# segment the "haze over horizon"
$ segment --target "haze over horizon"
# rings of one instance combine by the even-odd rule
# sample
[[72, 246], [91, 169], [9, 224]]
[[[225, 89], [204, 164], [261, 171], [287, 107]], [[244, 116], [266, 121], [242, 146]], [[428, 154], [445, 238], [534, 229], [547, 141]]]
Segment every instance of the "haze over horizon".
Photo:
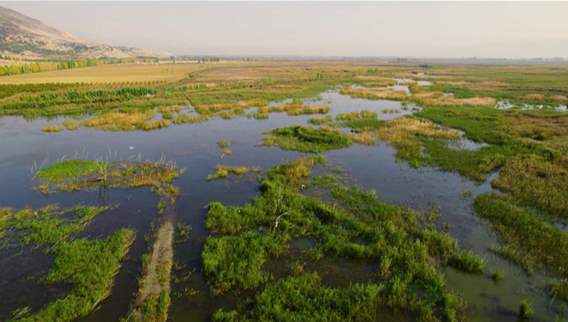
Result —
[[568, 10], [568, 3], [413, 3], [409, 2], [391, 3], [362, 3], [312, 2], [308, 3], [256, 2], [205, 3], [195, 2], [0, 2], [0, 5], [13, 9], [61, 30], [89, 40], [114, 45], [164, 50], [176, 54], [200, 55], [281, 56], [388, 56], [433, 58], [438, 57], [457, 58], [461, 57], [502, 58], [568, 57], [568, 21], [565, 17]]

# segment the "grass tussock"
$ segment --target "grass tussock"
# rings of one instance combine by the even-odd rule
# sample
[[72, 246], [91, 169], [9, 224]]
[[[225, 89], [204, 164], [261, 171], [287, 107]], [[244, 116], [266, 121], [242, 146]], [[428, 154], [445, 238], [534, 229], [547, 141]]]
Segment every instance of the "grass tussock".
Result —
[[352, 144], [352, 139], [347, 135], [338, 130], [330, 128], [315, 128], [304, 126], [292, 126], [284, 128], [276, 128], [266, 133], [267, 135], [263, 140], [263, 144], [267, 146], [277, 146], [283, 149], [290, 150], [294, 150], [303, 152], [320, 153], [333, 149], [338, 149], [348, 147]]

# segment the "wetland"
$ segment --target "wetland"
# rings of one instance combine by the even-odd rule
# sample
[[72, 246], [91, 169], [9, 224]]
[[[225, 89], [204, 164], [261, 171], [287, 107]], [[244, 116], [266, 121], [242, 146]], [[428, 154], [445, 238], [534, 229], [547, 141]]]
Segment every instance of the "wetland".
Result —
[[0, 76], [0, 321], [567, 321], [568, 315], [568, 113], [560, 107], [568, 103], [568, 66], [498, 66], [382, 64], [373, 62], [315, 61], [222, 61], [197, 63], [96, 64], [78, 69]]

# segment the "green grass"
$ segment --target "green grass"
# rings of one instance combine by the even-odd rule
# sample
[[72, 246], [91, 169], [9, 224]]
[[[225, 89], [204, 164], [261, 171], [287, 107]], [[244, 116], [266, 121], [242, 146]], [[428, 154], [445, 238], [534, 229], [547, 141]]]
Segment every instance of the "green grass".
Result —
[[334, 149], [339, 149], [351, 146], [352, 141], [350, 137], [337, 130], [329, 128], [315, 128], [304, 126], [292, 126], [284, 128], [276, 128], [266, 133], [267, 135], [263, 140], [263, 144], [267, 146], [277, 146], [283, 149], [314, 153], [322, 153]]
[[498, 177], [493, 183], [494, 186], [502, 190], [510, 193], [516, 200], [525, 205], [537, 207], [550, 213], [564, 220], [568, 220], [568, 168], [559, 163], [551, 162], [535, 156], [528, 157], [509, 160], [500, 172]]
[[61, 210], [53, 206], [48, 206], [36, 211], [29, 208], [16, 212], [11, 221], [11, 225], [23, 235], [21, 238], [26, 243], [31, 243], [36, 245], [43, 244], [56, 244], [67, 240], [81, 231], [98, 215], [109, 209], [108, 207], [98, 207], [78, 206], [71, 208]]
[[568, 234], [549, 223], [542, 220], [537, 213], [529, 209], [514, 204], [510, 198], [493, 194], [486, 194], [478, 197], [475, 201], [475, 210], [478, 215], [489, 220], [499, 236], [502, 242], [506, 245], [505, 252], [508, 258], [517, 262], [530, 271], [535, 268], [542, 268], [549, 273], [565, 278], [568, 276]]
[[67, 160], [58, 162], [51, 166], [40, 169], [35, 176], [38, 180], [48, 184], [55, 183], [67, 180], [75, 180], [83, 176], [90, 175], [98, 171], [103, 164], [103, 161], [87, 160]]
[[256, 295], [252, 310], [244, 307], [237, 311], [217, 311], [213, 317], [213, 321], [372, 321], [376, 319], [376, 303], [380, 302], [380, 295], [381, 287], [376, 285], [358, 284], [343, 289], [326, 287], [322, 285], [320, 277], [314, 273], [282, 279], [267, 287]]
[[[310, 317], [366, 317], [381, 306], [410, 312], [427, 321], [458, 320], [462, 313], [462, 302], [446, 287], [440, 266], [451, 266], [463, 271], [478, 274], [484, 271], [485, 264], [483, 260], [471, 253], [460, 249], [456, 241], [447, 234], [436, 231], [423, 215], [411, 210], [387, 204], [378, 200], [375, 194], [341, 184], [334, 177], [316, 177], [313, 186], [328, 192], [332, 199], [328, 202], [300, 193], [313, 166], [319, 160], [298, 160], [272, 168], [261, 181], [261, 195], [241, 207], [228, 207], [216, 202], [210, 204], [205, 225], [210, 234], [202, 256], [206, 275], [213, 289], [218, 292], [258, 291], [253, 302], [234, 312], [220, 311], [214, 316], [220, 320], [272, 317], [278, 319]], [[266, 284], [270, 276], [276, 278], [266, 266], [270, 262], [279, 259], [297, 259], [289, 246], [295, 239], [314, 239], [315, 245], [305, 252], [304, 260], [313, 261], [317, 270], [317, 263], [322, 257], [357, 260], [362, 265], [378, 264], [376, 277], [355, 287], [361, 290], [374, 290], [370, 293], [361, 292], [361, 298], [354, 303], [349, 296], [354, 288], [332, 289], [320, 285], [314, 274], [292, 286], [302, 291], [295, 296], [307, 296], [314, 299], [295, 315], [283, 307], [295, 302], [293, 297], [279, 291], [269, 291], [278, 285], [292, 283], [285, 278]], [[353, 311], [341, 310], [341, 316], [332, 304], [338, 298], [343, 298]], [[365, 303], [370, 305], [360, 312], [356, 303]], [[266, 303], [282, 303], [271, 306], [259, 301], [260, 297], [266, 298]], [[255, 312], [265, 312], [270, 315], [257, 316]], [[319, 256], [307, 256], [316, 250]], [[329, 299], [321, 294], [331, 294]]]
[[66, 295], [48, 304], [38, 311], [23, 317], [19, 317], [16, 321], [72, 321], [91, 313], [103, 300], [109, 296], [113, 285], [114, 279], [120, 268], [122, 261], [126, 255], [134, 239], [134, 231], [126, 229], [121, 229], [108, 237], [98, 240], [79, 239], [71, 242], [58, 243], [48, 251], [54, 258], [54, 267], [49, 272], [46, 279], [46, 283], [71, 283], [74, 288]]

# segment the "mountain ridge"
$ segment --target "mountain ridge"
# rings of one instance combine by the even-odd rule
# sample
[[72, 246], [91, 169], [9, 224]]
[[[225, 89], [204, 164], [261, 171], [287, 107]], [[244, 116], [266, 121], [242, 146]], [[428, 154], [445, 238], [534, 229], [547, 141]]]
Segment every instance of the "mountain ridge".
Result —
[[39, 20], [22, 14], [14, 10], [0, 6], [0, 53], [5, 56], [10, 56], [14, 55], [29, 58], [125, 58], [145, 56], [162, 57], [170, 56], [170, 54], [165, 52], [160, 52], [144, 49], [110, 45], [93, 42], [79, 38], [67, 32], [62, 31], [47, 25]]

